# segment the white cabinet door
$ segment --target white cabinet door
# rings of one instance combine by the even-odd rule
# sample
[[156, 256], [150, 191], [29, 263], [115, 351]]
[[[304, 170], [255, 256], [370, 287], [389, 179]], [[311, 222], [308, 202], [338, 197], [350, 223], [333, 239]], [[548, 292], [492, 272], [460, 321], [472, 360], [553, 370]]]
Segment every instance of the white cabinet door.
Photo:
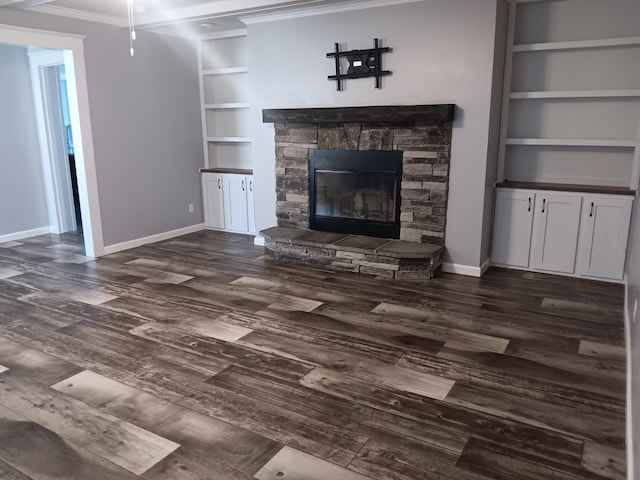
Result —
[[585, 196], [583, 207], [578, 266], [580, 274], [590, 276], [620, 280], [623, 276], [631, 212], [633, 197], [625, 197], [597, 196]]
[[221, 229], [225, 228], [223, 189], [222, 175], [211, 173], [202, 173], [204, 205], [205, 227]]
[[247, 180], [249, 187], [247, 193], [248, 217], [249, 228], [248, 229], [249, 233], [256, 233], [255, 218], [255, 214], [254, 191], [254, 185], [253, 176], [247, 176]]
[[234, 232], [241, 232], [245, 233], [249, 231], [247, 194], [248, 186], [247, 177], [243, 175], [229, 174], [223, 174], [224, 208], [225, 229]]
[[496, 195], [496, 203], [492, 260], [492, 264], [527, 267], [529, 263], [529, 257], [535, 192], [523, 190], [497, 190]]
[[565, 273], [573, 273], [575, 269], [575, 264], [582, 198], [580, 194], [561, 194], [540, 192], [536, 197], [530, 260], [530, 268]]

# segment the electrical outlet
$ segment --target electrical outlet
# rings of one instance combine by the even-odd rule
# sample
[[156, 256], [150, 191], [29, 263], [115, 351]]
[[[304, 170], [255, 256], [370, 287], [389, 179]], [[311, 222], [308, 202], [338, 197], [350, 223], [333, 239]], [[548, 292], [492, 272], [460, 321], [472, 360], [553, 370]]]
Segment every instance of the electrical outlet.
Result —
[[194, 213], [194, 205], [193, 203], [189, 203], [188, 205], [188, 209], [189, 213]]

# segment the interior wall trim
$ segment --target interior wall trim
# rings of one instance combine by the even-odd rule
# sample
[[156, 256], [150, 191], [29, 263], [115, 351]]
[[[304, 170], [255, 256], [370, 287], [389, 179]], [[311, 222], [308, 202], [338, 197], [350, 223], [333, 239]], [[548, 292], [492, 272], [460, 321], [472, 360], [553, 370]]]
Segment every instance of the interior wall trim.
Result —
[[115, 244], [109, 245], [104, 247], [104, 254], [106, 255], [138, 247], [144, 245], [170, 239], [176, 237], [200, 231], [205, 229], [204, 223], [193, 225], [173, 230], [131, 240]]
[[13, 233], [0, 235], [0, 244], [2, 243], [14, 241], [32, 237], [51, 233], [51, 228], [48, 226], [44, 227], [16, 232]]
[[240, 20], [247, 25], [299, 18], [358, 10], [403, 4], [421, 2], [425, 0], [363, 0], [365, 1], [348, 2], [337, 4], [295, 8], [284, 11], [250, 14], [238, 17]]

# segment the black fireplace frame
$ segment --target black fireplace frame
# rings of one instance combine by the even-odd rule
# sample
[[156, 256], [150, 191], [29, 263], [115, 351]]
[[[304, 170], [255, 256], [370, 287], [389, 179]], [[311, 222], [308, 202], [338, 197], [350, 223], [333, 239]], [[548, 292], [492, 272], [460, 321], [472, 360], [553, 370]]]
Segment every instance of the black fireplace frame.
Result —
[[[350, 233], [385, 238], [400, 238], [401, 185], [402, 175], [403, 151], [389, 151], [331, 150], [313, 149], [309, 153], [309, 197], [310, 229], [315, 230], [339, 233]], [[360, 172], [375, 173], [394, 176], [395, 180], [395, 213], [393, 222], [388, 222], [316, 215], [316, 174], [317, 170], [355, 173]]]

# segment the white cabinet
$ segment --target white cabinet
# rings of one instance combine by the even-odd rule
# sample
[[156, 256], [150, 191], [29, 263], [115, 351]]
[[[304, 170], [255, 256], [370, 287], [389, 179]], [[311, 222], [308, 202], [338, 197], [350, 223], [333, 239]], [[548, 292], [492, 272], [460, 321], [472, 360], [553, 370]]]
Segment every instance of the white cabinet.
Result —
[[249, 186], [247, 192], [248, 215], [249, 227], [248, 229], [249, 233], [256, 233], [255, 214], [254, 191], [254, 184], [253, 177], [247, 177]]
[[577, 242], [580, 220], [580, 213], [582, 198], [579, 194], [559, 194], [551, 192], [539, 194], [536, 197], [531, 246], [530, 263], [532, 268], [554, 272], [567, 273], [574, 273]]
[[632, 196], [499, 188], [496, 192], [496, 203], [492, 259], [494, 265], [554, 273], [612, 280], [622, 280], [633, 198]]
[[535, 192], [523, 190], [498, 190], [496, 196], [494, 239], [492, 259], [494, 264], [527, 267], [529, 262], [529, 257]]
[[225, 173], [220, 174], [205, 172], [203, 176], [203, 190], [205, 217], [205, 227], [240, 233], [255, 233], [255, 227], [253, 189], [253, 177], [248, 175]]
[[225, 224], [225, 229], [230, 231], [241, 232], [249, 232], [248, 206], [248, 182], [246, 176], [238, 175], [224, 175], [223, 180]]
[[225, 225], [223, 202], [223, 182], [221, 174], [211, 173], [203, 173], [202, 177], [204, 208], [205, 225], [207, 228], [224, 229]]
[[586, 276], [603, 277], [614, 279], [622, 279], [623, 275], [633, 197], [615, 198], [595, 195], [584, 197], [579, 250], [579, 273]]

